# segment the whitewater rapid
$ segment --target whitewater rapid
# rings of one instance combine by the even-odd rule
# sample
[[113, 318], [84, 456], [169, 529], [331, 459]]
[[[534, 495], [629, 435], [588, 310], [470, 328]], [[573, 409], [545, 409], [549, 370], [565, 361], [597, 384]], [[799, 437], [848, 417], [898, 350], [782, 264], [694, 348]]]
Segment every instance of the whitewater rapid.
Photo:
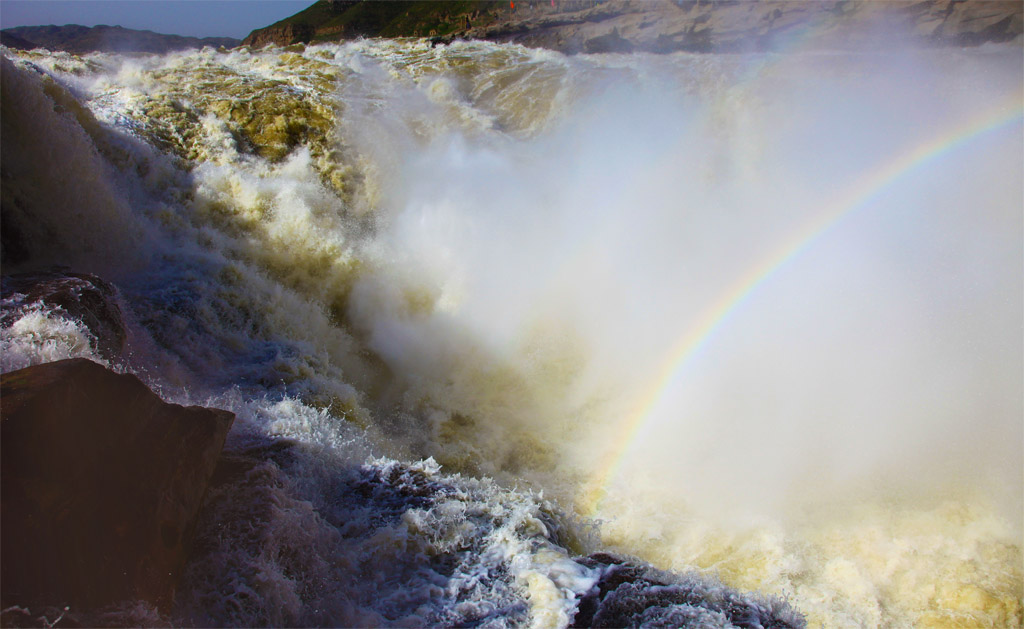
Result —
[[[228, 532], [207, 539], [182, 588], [174, 622], [195, 625], [453, 624], [565, 626], [600, 573], [569, 558], [608, 548], [678, 572], [700, 571], [729, 585], [787, 599], [814, 626], [1012, 626], [1022, 616], [1022, 235], [1022, 63], [1019, 46], [864, 53], [800, 52], [740, 55], [565, 55], [508, 45], [383, 40], [336, 45], [125, 56], [3, 51], [4, 212], [14, 216], [34, 267], [59, 263], [116, 283], [129, 315], [128, 351], [111, 366], [137, 373], [169, 400], [227, 408], [238, 415], [227, 452], [261, 461], [215, 496], [201, 527]], [[3, 370], [83, 354], [101, 362], [86, 329], [38, 308], [1, 332]], [[301, 455], [275, 453], [271, 439], [287, 439]], [[435, 560], [455, 550], [462, 560], [439, 568]]]

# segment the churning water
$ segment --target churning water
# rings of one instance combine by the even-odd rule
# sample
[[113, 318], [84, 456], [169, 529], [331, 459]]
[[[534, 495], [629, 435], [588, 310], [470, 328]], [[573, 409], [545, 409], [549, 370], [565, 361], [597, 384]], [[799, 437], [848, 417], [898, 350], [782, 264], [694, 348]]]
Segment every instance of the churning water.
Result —
[[[435, 48], [419, 41], [364, 41], [338, 45], [133, 56], [3, 52], [4, 203], [34, 264], [63, 264], [114, 280], [132, 317], [128, 348], [121, 362], [169, 399], [229, 408], [240, 416], [227, 445], [241, 472], [213, 493], [172, 622], [189, 624], [457, 624], [566, 626], [598, 572], [569, 558], [604, 548], [641, 558], [661, 569], [718, 576], [727, 585], [787, 598], [815, 626], [1008, 626], [1022, 622], [1022, 219], [1022, 61], [1019, 47], [864, 53], [567, 56], [508, 45], [461, 43]], [[75, 354], [95, 357], [86, 330], [38, 308], [2, 332], [4, 370]]]

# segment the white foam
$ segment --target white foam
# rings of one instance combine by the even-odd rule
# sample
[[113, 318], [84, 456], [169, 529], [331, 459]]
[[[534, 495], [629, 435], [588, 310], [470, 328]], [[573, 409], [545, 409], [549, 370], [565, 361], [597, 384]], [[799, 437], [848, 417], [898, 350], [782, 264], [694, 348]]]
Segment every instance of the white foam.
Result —
[[71, 358], [86, 358], [107, 366], [107, 362], [96, 351], [94, 337], [82, 323], [42, 307], [28, 309], [8, 326], [0, 328], [0, 372], [4, 373], [33, 365]]

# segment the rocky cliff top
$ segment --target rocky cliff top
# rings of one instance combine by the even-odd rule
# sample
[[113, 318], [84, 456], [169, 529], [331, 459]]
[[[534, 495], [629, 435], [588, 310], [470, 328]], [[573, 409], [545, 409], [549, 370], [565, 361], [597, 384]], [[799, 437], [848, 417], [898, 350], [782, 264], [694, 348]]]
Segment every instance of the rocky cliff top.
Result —
[[758, 2], [735, 0], [524, 0], [505, 2], [321, 0], [299, 13], [266, 28], [253, 31], [242, 43], [253, 46], [334, 41], [364, 37], [431, 37], [440, 43], [462, 38], [522, 43], [569, 53], [594, 52], [754, 51], [775, 49], [795, 42], [809, 48], [849, 48], [910, 45], [967, 46], [991, 42], [1022, 41], [1024, 4], [1018, 0], [769, 0]]

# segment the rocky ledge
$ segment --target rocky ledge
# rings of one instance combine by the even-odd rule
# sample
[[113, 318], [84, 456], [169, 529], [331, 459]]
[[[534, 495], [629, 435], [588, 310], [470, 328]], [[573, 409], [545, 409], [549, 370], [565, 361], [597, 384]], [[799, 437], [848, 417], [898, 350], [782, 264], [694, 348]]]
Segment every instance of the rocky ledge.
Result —
[[0, 311], [0, 325], [5, 328], [34, 308], [45, 308], [82, 323], [93, 336], [93, 345], [98, 354], [109, 361], [119, 355], [125, 342], [126, 333], [121, 310], [118, 304], [117, 291], [112, 284], [92, 274], [77, 273], [66, 269], [49, 270], [8, 275], [0, 279], [0, 297], [3, 307]]
[[2, 500], [2, 601], [4, 626], [35, 623], [29, 609], [54, 608], [95, 609], [125, 601], [143, 601], [165, 611], [173, 600], [175, 587], [184, 564], [202, 501], [234, 416], [226, 411], [166, 404], [133, 375], [115, 373], [87, 359], [71, 359], [19, 369], [0, 376], [0, 432]]

